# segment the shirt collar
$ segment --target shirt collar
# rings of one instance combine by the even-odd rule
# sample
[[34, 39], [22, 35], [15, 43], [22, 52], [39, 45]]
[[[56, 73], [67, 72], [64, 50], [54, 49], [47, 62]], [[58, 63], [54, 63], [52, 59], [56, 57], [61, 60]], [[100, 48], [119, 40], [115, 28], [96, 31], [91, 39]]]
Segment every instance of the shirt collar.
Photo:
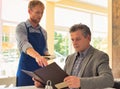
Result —
[[85, 57], [87, 55], [88, 51], [91, 46], [90, 45], [87, 49], [82, 52], [77, 52], [77, 56], [80, 56]]
[[[29, 28], [33, 28], [29, 20], [29, 18], [26, 22], [26, 26]], [[37, 25], [36, 29], [41, 29], [41, 27], [38, 23], [38, 27]]]

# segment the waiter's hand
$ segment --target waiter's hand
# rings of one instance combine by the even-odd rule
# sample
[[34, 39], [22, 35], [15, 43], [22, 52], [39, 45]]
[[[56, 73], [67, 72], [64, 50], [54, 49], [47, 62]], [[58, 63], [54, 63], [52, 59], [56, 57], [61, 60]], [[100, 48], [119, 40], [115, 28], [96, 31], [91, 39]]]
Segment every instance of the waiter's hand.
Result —
[[35, 58], [35, 59], [38, 64], [38, 65], [44, 67], [42, 66], [47, 66], [48, 65], [47, 60], [36, 51], [35, 52], [34, 48], [30, 47], [26, 49], [26, 53], [32, 57]]
[[80, 78], [75, 76], [69, 76], [65, 78], [64, 81], [67, 85], [69, 88], [80, 88]]
[[39, 56], [35, 56], [37, 57], [35, 58], [37, 63], [38, 63], [38, 65], [43, 67], [48, 65], [47, 61], [43, 56], [37, 55]]

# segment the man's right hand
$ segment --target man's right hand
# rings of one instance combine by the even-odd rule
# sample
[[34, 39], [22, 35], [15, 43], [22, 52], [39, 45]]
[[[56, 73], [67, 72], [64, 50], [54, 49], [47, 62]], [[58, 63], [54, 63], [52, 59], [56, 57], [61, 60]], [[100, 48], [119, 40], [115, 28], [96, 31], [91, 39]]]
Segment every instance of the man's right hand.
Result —
[[38, 56], [40, 55], [36, 56], [36, 58], [35, 58], [37, 63], [39, 63], [37, 64], [43, 67], [48, 65], [47, 60], [42, 56]]
[[35, 59], [38, 64], [38, 65], [44, 67], [42, 66], [47, 66], [48, 65], [47, 60], [36, 51], [31, 47], [29, 48], [27, 48], [26, 53], [32, 57], [35, 58]]
[[43, 87], [43, 85], [38, 81], [34, 78], [31, 79], [34, 81], [34, 85], [38, 88]]

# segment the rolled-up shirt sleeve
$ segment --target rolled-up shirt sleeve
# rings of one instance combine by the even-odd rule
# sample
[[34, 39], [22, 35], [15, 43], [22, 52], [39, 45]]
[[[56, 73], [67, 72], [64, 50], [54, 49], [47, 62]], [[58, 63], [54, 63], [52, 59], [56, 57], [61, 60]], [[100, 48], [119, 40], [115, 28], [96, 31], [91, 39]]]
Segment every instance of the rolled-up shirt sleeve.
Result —
[[26, 52], [27, 48], [29, 48], [33, 46], [29, 43], [27, 35], [27, 30], [24, 23], [21, 23], [17, 25], [16, 30], [16, 38], [18, 47], [20, 51], [21, 52], [27, 53]]

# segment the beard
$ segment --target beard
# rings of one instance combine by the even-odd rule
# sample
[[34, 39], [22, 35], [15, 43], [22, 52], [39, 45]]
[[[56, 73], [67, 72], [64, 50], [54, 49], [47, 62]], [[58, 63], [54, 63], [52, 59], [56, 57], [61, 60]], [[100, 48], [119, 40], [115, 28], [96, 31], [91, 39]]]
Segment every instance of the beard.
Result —
[[40, 19], [37, 19], [31, 18], [31, 21], [36, 24], [38, 24], [40, 21]]

